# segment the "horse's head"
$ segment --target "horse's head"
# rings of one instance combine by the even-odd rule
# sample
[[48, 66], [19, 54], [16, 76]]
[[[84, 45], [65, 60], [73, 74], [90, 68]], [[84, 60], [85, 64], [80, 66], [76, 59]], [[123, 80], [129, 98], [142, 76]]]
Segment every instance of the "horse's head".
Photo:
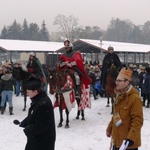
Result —
[[106, 96], [107, 94], [110, 95], [112, 97], [116, 96], [115, 95], [114, 88], [115, 90], [116, 84], [116, 79], [119, 73], [119, 72], [116, 66], [113, 65], [113, 67], [112, 65], [108, 73], [106, 80], [106, 84], [105, 88]]
[[63, 87], [67, 80], [66, 73], [66, 71], [56, 68], [52, 69], [49, 71], [49, 87], [50, 85], [49, 93], [52, 94], [53, 94], [57, 91], [58, 91]]
[[109, 71], [108, 75], [111, 76], [116, 79], [119, 73], [119, 72], [116, 66], [112, 65]]

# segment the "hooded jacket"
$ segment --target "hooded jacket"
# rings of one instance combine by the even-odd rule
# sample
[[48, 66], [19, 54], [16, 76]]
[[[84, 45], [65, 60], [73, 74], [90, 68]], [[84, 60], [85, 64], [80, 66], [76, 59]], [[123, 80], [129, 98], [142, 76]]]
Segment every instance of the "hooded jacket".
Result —
[[[112, 118], [107, 128], [107, 132], [111, 133], [112, 135], [113, 144], [116, 145], [117, 148], [120, 148], [121, 144], [122, 144], [123, 140], [129, 139], [133, 141], [134, 143], [130, 148], [139, 148], [137, 147], [141, 146], [141, 128], [143, 124], [143, 117], [142, 102], [137, 90], [132, 86], [131, 85], [129, 89], [127, 92], [120, 95], [116, 97], [116, 99], [114, 103], [114, 113]], [[114, 119], [114, 117], [115, 113], [119, 113], [120, 117], [123, 123], [118, 126], [116, 126]]]
[[8, 91], [11, 90], [9, 91], [13, 91], [13, 86], [17, 85], [16, 84], [16, 81], [12, 78], [12, 74], [11, 73], [7, 73], [5, 74], [1, 77], [0, 88], [0, 93], [2, 91], [6, 91], [4, 90]]

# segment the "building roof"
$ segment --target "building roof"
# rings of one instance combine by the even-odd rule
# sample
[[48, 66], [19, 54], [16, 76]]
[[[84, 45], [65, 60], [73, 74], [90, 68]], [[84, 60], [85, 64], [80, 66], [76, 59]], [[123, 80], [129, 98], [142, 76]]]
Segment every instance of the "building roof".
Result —
[[105, 50], [108, 50], [106, 49], [110, 46], [114, 47], [114, 51], [119, 52], [133, 52], [146, 53], [150, 51], [150, 45], [142, 44], [126, 43], [121, 42], [107, 41], [102, 41], [102, 42], [101, 44], [99, 40], [92, 40], [84, 39], [80, 39], [81, 42], [91, 43], [90, 44], [99, 48], [100, 47]]
[[[102, 43], [101, 44], [99, 40], [97, 40], [79, 39], [72, 43], [75, 51], [79, 50], [82, 53], [100, 53], [101, 49], [102, 49], [103, 52], [107, 52], [107, 48], [110, 46], [114, 47], [114, 51], [118, 52], [141, 53], [146, 53], [150, 52], [150, 45], [142, 44], [126, 43], [120, 42], [106, 41], [102, 41]], [[0, 50], [4, 52], [11, 51], [23, 52], [22, 51], [28, 52], [32, 51], [43, 52], [61, 52], [61, 53], [66, 50], [65, 49], [63, 43], [64, 42], [54, 42], [38, 41], [20, 40], [14, 40], [0, 39]]]
[[0, 49], [6, 51], [15, 51], [19, 52], [20, 50], [20, 52], [25, 51], [29, 52], [31, 51], [44, 52], [42, 51], [47, 52], [45, 51], [50, 52], [54, 52], [58, 49], [62, 47], [63, 47], [63, 42], [53, 42], [37, 41], [21, 40], [10, 40], [0, 39]]
[[[73, 47], [75, 51], [79, 50], [82, 53], [100, 53], [102, 48], [103, 53], [104, 52], [107, 52], [107, 48], [110, 46], [114, 47], [114, 51], [119, 53], [119, 52], [123, 53], [121, 52], [127, 53], [125, 52], [132, 53], [146, 53], [150, 51], [150, 45], [142, 44], [126, 43], [121, 42], [107, 41], [102, 41], [101, 44], [99, 40], [80, 39], [73, 42]], [[65, 48], [63, 47], [59, 49], [58, 52], [62, 52], [65, 51]]]

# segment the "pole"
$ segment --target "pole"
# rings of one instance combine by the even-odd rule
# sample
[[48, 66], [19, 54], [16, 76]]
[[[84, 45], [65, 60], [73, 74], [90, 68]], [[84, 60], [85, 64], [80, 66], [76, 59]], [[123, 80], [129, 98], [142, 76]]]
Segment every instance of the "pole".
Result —
[[101, 37], [99, 38], [100, 42], [100, 53], [101, 63], [103, 59], [103, 56], [102, 45], [103, 37]]

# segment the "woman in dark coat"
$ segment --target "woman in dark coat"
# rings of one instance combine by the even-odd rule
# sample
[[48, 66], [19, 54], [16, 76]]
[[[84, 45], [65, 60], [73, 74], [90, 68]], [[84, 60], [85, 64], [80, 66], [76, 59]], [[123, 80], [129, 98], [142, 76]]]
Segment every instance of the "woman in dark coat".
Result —
[[[45, 91], [42, 91], [41, 86], [41, 81], [32, 77], [30, 78], [29, 78], [25, 85], [27, 89], [27, 94], [30, 98], [32, 102], [31, 101], [31, 106], [29, 109], [27, 117], [20, 123], [19, 123], [21, 128], [22, 127], [24, 128], [24, 132], [27, 138], [27, 143], [25, 149], [26, 150], [54, 150], [55, 144], [56, 133], [55, 132], [55, 124], [53, 108], [50, 98], [46, 95]], [[14, 122], [16, 125], [16, 120]]]

